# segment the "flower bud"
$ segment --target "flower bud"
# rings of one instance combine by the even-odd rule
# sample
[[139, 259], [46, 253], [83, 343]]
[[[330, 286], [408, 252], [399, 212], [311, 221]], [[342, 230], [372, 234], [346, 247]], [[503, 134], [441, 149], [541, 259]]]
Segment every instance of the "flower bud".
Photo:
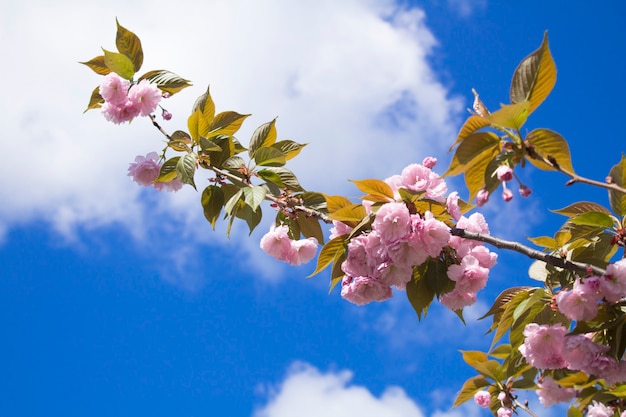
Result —
[[528, 187], [524, 185], [520, 185], [519, 192], [519, 194], [523, 197], [528, 197], [532, 192], [532, 190]]
[[511, 201], [513, 197], [513, 194], [510, 189], [504, 188], [502, 195], [503, 200], [506, 202], [507, 202]]
[[488, 202], [489, 198], [489, 193], [486, 189], [482, 189], [477, 192], [476, 199], [476, 205], [481, 208], [484, 204]]
[[168, 111], [166, 109], [162, 109], [162, 118], [167, 121], [171, 120], [172, 116], [172, 114]]
[[497, 168], [495, 172], [499, 181], [504, 182], [511, 181], [513, 178], [513, 171], [509, 166], [505, 165], [502, 165]]

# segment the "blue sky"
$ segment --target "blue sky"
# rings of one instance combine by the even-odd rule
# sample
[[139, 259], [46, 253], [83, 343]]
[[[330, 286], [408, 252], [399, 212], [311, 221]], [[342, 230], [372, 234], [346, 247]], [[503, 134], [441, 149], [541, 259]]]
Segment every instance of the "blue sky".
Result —
[[[271, 216], [250, 238], [242, 224], [228, 241], [221, 225], [214, 233], [203, 219], [198, 194], [190, 188], [171, 196], [138, 188], [125, 174], [130, 161], [161, 146], [159, 134], [143, 119], [124, 126], [109, 125], [97, 111], [82, 113], [99, 78], [79, 63], [114, 47], [115, 19], [141, 37], [146, 57], [143, 70], [166, 68], [192, 80], [195, 84], [166, 103], [174, 116], [167, 129], [183, 128], [192, 102], [209, 84], [218, 109], [252, 113], [238, 137], [245, 143], [255, 127], [278, 116], [278, 137], [309, 143], [293, 167], [305, 188], [339, 194], [356, 195], [347, 179], [384, 178], [431, 154], [439, 158], [442, 173], [451, 155], [446, 153], [472, 101], [471, 88], [476, 88], [491, 110], [507, 100], [511, 73], [522, 58], [538, 47], [546, 29], [559, 73], [554, 92], [532, 116], [527, 127], [549, 127], [569, 139], [576, 171], [582, 175], [602, 180], [624, 150], [621, 122], [625, 113], [626, 80], [626, 7], [622, 2], [534, 1], [443, 0], [422, 2], [366, 1], [151, 1], [40, 1], [0, 2], [3, 93], [0, 99], [1, 142], [4, 156], [0, 169], [0, 328], [4, 329], [0, 352], [0, 416], [108, 416], [112, 415], [281, 417], [286, 416], [480, 416], [476, 406], [451, 411], [454, 395], [471, 372], [462, 362], [458, 349], [483, 349], [490, 341], [481, 337], [488, 323], [475, 322], [505, 286], [530, 283], [525, 274], [529, 262], [519, 255], [502, 253], [476, 306], [466, 311], [467, 327], [438, 305], [419, 323], [401, 291], [386, 303], [357, 307], [342, 300], [337, 291], [328, 295], [327, 274], [306, 280], [314, 265], [290, 268], [268, 259], [257, 246]], [[528, 169], [521, 175], [534, 192], [531, 198], [504, 204], [495, 198], [484, 211], [494, 234], [511, 240], [553, 233], [561, 219], [546, 212], [583, 199], [607, 203], [606, 193], [581, 185], [564, 188], [565, 177]], [[453, 178], [448, 187], [460, 187], [460, 179]]]

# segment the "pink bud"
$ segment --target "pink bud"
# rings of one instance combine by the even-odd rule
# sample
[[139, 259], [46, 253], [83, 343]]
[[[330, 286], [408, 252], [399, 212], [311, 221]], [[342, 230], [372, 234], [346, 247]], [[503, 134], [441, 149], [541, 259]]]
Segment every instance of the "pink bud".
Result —
[[172, 114], [165, 109], [162, 109], [162, 118], [167, 121], [171, 120], [172, 116]]
[[521, 185], [519, 189], [519, 194], [523, 197], [528, 197], [532, 192], [532, 190], [528, 187], [524, 185]]
[[476, 205], [481, 208], [484, 204], [488, 202], [489, 198], [489, 193], [486, 189], [482, 189], [477, 192], [476, 199]]
[[437, 161], [437, 159], [429, 156], [430, 157], [427, 157], [423, 160], [422, 165], [427, 168], [431, 169], [436, 165]]
[[505, 165], [502, 165], [497, 168], [495, 172], [497, 177], [499, 181], [503, 182], [510, 181], [513, 179], [513, 171], [509, 166]]
[[507, 202], [511, 201], [513, 197], [513, 194], [510, 189], [504, 188], [502, 195], [503, 200], [506, 202]]

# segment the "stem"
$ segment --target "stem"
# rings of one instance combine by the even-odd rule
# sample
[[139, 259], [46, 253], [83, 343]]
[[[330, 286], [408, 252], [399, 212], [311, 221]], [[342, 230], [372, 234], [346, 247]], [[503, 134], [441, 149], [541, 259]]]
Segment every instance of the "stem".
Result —
[[156, 120], [156, 117], [152, 114], [150, 114], [149, 117], [152, 122], [153, 126], [155, 126], [168, 140], [172, 140], [171, 136], [160, 126]]
[[533, 412], [530, 408], [525, 405], [521, 403], [517, 400], [515, 400], [515, 403], [516, 407], [520, 408], [533, 417], [538, 417], [538, 415]]
[[605, 270], [596, 266], [572, 261], [545, 253], [531, 248], [516, 242], [508, 241], [488, 235], [469, 231], [454, 227], [450, 229], [452, 235], [468, 239], [479, 241], [490, 244], [498, 248], [515, 251], [533, 259], [539, 260], [551, 265], [572, 271], [585, 276], [591, 272], [598, 276], [602, 276], [606, 274]]
[[[530, 147], [525, 147], [528, 154], [531, 158], [541, 161], [550, 166], [554, 169], [571, 178], [566, 183], [567, 186], [577, 183], [582, 183], [603, 188], [621, 193], [626, 195], [626, 189], [612, 182], [603, 182], [586, 178], [572, 172], [560, 166], [556, 160], [552, 157], [544, 157], [538, 154]], [[610, 177], [606, 180], [609, 181]]]

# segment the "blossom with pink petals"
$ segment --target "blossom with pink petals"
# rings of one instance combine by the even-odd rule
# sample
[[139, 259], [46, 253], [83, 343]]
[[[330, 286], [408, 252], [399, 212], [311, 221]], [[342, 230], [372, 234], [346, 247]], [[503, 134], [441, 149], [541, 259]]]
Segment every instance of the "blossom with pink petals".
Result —
[[429, 156], [428, 156], [422, 161], [422, 165], [427, 168], [430, 169], [431, 169], [435, 166], [437, 162], [437, 158]]
[[261, 237], [260, 246], [263, 251], [277, 260], [284, 261], [286, 262], [294, 257], [294, 249], [292, 245], [291, 240], [288, 234], [289, 230], [288, 226], [284, 225], [277, 226], [272, 224], [268, 233]]
[[377, 279], [370, 277], [353, 277], [345, 276], [342, 281], [341, 296], [352, 303], [359, 305], [364, 305], [374, 301], [383, 301], [390, 298], [392, 295], [391, 287], [387, 286]]
[[392, 203], [383, 204], [376, 213], [376, 215], [372, 224], [372, 229], [378, 231], [383, 242], [387, 243], [405, 239], [411, 231], [410, 224], [410, 214], [406, 204], [399, 202], [390, 202]]
[[129, 81], [121, 78], [118, 74], [111, 72], [104, 77], [99, 87], [99, 95], [108, 103], [115, 106], [120, 106], [126, 103], [128, 99], [128, 90], [130, 85]]
[[402, 184], [405, 188], [415, 191], [425, 191], [425, 197], [439, 202], [443, 202], [445, 193], [447, 192], [447, 186], [444, 180], [430, 169], [420, 164], [411, 164], [403, 169], [401, 174]]
[[120, 104], [115, 104], [108, 102], [104, 103], [101, 108], [103, 114], [106, 119], [116, 124], [119, 124], [130, 121], [139, 115], [139, 110], [128, 98], [126, 101]]
[[489, 198], [489, 193], [490, 192], [485, 189], [481, 189], [477, 192], [476, 197], [476, 206], [481, 207], [488, 202]]
[[486, 408], [490, 407], [491, 399], [491, 394], [487, 391], [482, 390], [484, 391], [479, 391], [474, 395], [474, 399], [475, 403], [481, 407]]
[[132, 177], [132, 180], [143, 186], [150, 186], [158, 176], [160, 171], [159, 157], [156, 152], [151, 152], [144, 156], [138, 156], [135, 158], [135, 162], [130, 164], [128, 170], [128, 176]]
[[450, 280], [456, 282], [455, 289], [463, 293], [475, 293], [482, 289], [486, 285], [489, 269], [481, 267], [477, 259], [473, 255], [468, 255], [462, 258], [461, 265], [451, 265], [448, 267], [447, 274]]
[[536, 323], [531, 323], [526, 325], [523, 333], [525, 337], [524, 343], [518, 348], [530, 366], [540, 369], [558, 369], [565, 368], [568, 364], [562, 356], [562, 352], [567, 330], [561, 323], [552, 326], [544, 325], [540, 325]]
[[440, 297], [439, 302], [451, 310], [454, 311], [460, 310], [471, 305], [475, 303], [477, 299], [475, 293], [469, 292], [463, 292], [456, 289], [444, 294]]
[[500, 407], [497, 411], [496, 415], [498, 416], [496, 417], [512, 417], [512, 412], [514, 411], [510, 408], [506, 407]]
[[554, 379], [549, 376], [545, 376], [542, 381], [538, 383], [539, 390], [537, 392], [541, 404], [546, 407], [559, 403], [572, 401], [571, 400], [576, 397], [577, 393], [575, 389], [567, 387], [563, 387], [557, 383]]
[[294, 256], [288, 261], [290, 265], [296, 266], [301, 264], [308, 263], [314, 257], [317, 252], [318, 243], [317, 239], [311, 237], [309, 238], [292, 241], [292, 245], [294, 250]]
[[459, 199], [458, 192], [454, 191], [447, 196], [446, 201], [446, 208], [448, 212], [452, 217], [456, 221], [458, 221], [462, 215], [461, 210], [458, 203]]
[[588, 417], [613, 417], [614, 411], [612, 407], [607, 406], [602, 403], [598, 402], [594, 400], [591, 405], [588, 406], [585, 416]]
[[160, 191], [174, 192], [178, 191], [182, 189], [183, 185], [182, 181], [177, 177], [172, 180], [167, 182], [157, 181], [153, 183], [154, 188]]
[[[556, 300], [559, 311], [571, 320], [580, 321], [586, 321], [594, 319], [598, 312], [598, 303], [599, 297], [596, 291], [592, 285], [581, 283], [578, 279], [574, 285], [574, 289], [567, 291], [561, 291], [557, 296]], [[589, 279], [590, 284], [593, 280]]]
[[162, 96], [161, 90], [154, 84], [145, 79], [144, 79], [131, 87], [128, 93], [128, 97], [134, 106], [142, 116], [147, 116], [154, 112]]

